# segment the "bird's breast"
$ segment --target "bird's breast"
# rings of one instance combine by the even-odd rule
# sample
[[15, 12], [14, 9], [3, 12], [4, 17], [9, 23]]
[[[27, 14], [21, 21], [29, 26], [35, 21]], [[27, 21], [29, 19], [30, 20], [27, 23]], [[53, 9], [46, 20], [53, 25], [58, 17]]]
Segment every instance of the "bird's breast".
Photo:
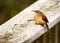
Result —
[[36, 14], [34, 16], [35, 23], [43, 25], [47, 23], [41, 18], [43, 17]]

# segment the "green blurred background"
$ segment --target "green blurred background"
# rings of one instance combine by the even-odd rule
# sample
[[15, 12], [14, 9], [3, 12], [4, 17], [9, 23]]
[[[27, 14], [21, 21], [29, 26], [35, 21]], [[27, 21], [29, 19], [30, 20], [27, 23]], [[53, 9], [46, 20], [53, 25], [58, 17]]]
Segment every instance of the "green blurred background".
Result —
[[2, 24], [15, 15], [25, 8], [37, 0], [0, 0], [0, 26]]

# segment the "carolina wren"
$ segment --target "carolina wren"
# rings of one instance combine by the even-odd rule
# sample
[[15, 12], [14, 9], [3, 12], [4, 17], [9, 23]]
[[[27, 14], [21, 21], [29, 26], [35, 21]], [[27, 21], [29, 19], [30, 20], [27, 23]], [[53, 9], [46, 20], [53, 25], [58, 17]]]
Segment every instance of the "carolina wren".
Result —
[[46, 25], [47, 29], [48, 31], [49, 29], [48, 25], [47, 22], [48, 24], [48, 19], [47, 18], [41, 11], [37, 10], [33, 11], [35, 12], [34, 17], [34, 19], [35, 23], [43, 26]]

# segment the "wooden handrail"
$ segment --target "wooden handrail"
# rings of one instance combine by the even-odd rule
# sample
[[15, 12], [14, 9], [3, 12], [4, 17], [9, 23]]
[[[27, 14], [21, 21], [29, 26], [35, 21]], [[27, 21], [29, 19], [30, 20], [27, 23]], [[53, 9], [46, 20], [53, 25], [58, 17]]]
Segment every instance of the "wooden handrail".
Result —
[[7, 33], [8, 33], [12, 34], [11, 39], [8, 40], [14, 43], [20, 43], [25, 42], [26, 43], [30, 43], [34, 40], [39, 37], [47, 31], [48, 30], [44, 29], [45, 28], [40, 25], [37, 25], [33, 22], [35, 21], [27, 21], [34, 18], [33, 17], [34, 15], [33, 16], [34, 12], [31, 10], [41, 10], [47, 17], [49, 21], [49, 23], [48, 24], [50, 29], [59, 22], [60, 22], [60, 1], [55, 0], [57, 1], [51, 0], [52, 1], [48, 0], [44, 0], [46, 1], [40, 0], [37, 1], [22, 11], [12, 18], [0, 26], [0, 36], [4, 36], [6, 32]]

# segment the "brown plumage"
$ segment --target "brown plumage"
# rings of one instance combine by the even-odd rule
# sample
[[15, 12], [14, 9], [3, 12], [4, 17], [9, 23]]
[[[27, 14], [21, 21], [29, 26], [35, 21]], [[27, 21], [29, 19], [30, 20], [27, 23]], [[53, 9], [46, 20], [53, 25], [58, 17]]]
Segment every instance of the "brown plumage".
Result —
[[46, 25], [48, 31], [49, 29], [48, 25], [47, 22], [48, 24], [48, 19], [47, 18], [41, 11], [37, 10], [33, 11], [37, 14], [34, 15], [34, 20], [36, 24], [39, 24], [43, 26]]

